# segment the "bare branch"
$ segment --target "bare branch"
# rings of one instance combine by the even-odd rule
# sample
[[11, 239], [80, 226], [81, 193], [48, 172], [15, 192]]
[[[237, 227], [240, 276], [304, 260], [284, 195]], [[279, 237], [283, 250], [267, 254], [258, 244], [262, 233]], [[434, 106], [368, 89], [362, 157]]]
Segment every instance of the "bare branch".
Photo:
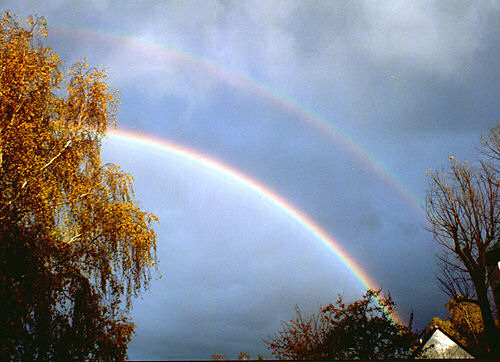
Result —
[[[474, 167], [466, 162], [462, 163], [452, 160], [448, 175], [441, 172], [431, 174], [429, 187], [426, 200], [426, 209], [427, 217], [434, 240], [444, 248], [444, 254], [439, 258], [440, 274], [436, 276], [442, 290], [457, 301], [465, 301], [478, 304], [481, 310], [489, 345], [492, 351], [498, 351], [498, 338], [494, 323], [489, 297], [485, 256], [488, 247], [497, 241], [500, 224], [500, 210], [499, 173], [491, 162], [480, 162], [478, 167]], [[494, 136], [496, 141], [495, 147], [500, 146], [500, 127]], [[500, 153], [498, 147], [493, 154], [496, 161], [500, 161]]]

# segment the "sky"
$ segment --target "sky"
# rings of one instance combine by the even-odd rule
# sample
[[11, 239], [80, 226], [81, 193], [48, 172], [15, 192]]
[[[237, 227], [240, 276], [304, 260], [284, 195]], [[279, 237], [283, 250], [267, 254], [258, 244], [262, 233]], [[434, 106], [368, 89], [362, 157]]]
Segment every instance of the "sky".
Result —
[[415, 327], [422, 330], [434, 316], [445, 316], [446, 297], [436, 284], [436, 254], [440, 251], [427, 230], [423, 208], [428, 184], [427, 169], [439, 170], [449, 164], [449, 155], [460, 161], [475, 161], [480, 138], [500, 120], [498, 101], [500, 82], [499, 55], [500, 2], [492, 0], [464, 1], [171, 1], [53, 0], [49, 2], [22, 0], [1, 0], [0, 8], [24, 17], [36, 13], [46, 18], [50, 34], [44, 42], [60, 55], [66, 69], [85, 57], [92, 66], [107, 68], [109, 86], [120, 91], [117, 131], [135, 135], [108, 138], [103, 142], [103, 161], [117, 163], [135, 178], [136, 197], [143, 209], [156, 213], [161, 222], [156, 226], [161, 274], [134, 304], [131, 312], [137, 329], [128, 351], [130, 359], [208, 359], [216, 352], [235, 359], [240, 351], [271, 358], [263, 340], [280, 329], [280, 321], [295, 318], [295, 304], [307, 315], [334, 301], [339, 293], [348, 301], [361, 297], [367, 287], [339, 255], [305, 224], [312, 222], [377, 286], [390, 293], [404, 322], [413, 310]]

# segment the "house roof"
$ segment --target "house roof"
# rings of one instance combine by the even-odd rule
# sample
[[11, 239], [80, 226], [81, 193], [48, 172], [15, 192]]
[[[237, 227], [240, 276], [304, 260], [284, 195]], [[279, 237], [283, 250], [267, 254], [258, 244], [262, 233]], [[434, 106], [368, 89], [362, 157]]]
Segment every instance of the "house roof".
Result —
[[439, 327], [437, 327], [428, 331], [425, 335], [425, 337], [420, 346], [415, 352], [415, 356], [421, 355], [416, 358], [459, 358], [470, 359], [475, 358], [472, 353], [469, 352], [466, 347]]

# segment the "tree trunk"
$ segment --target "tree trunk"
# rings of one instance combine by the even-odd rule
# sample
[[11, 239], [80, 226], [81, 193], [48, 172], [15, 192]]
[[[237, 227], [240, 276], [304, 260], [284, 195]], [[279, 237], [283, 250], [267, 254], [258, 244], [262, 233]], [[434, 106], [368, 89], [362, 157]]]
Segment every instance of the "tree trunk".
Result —
[[490, 349], [489, 356], [494, 358], [500, 356], [500, 350], [499, 346], [498, 333], [494, 321], [492, 313], [490, 304], [488, 299], [487, 288], [483, 285], [477, 290], [478, 294], [478, 300], [480, 305], [481, 313], [483, 320], [488, 345]]

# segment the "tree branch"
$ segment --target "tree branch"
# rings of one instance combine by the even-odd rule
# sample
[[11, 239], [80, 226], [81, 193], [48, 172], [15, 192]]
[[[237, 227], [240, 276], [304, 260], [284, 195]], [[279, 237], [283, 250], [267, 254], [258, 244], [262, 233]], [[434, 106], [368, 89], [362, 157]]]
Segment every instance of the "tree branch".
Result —
[[56, 160], [60, 157], [63, 153], [70, 145], [72, 141], [70, 138], [63, 147], [61, 151], [55, 156], [45, 165], [42, 167], [42, 171], [46, 169]]

